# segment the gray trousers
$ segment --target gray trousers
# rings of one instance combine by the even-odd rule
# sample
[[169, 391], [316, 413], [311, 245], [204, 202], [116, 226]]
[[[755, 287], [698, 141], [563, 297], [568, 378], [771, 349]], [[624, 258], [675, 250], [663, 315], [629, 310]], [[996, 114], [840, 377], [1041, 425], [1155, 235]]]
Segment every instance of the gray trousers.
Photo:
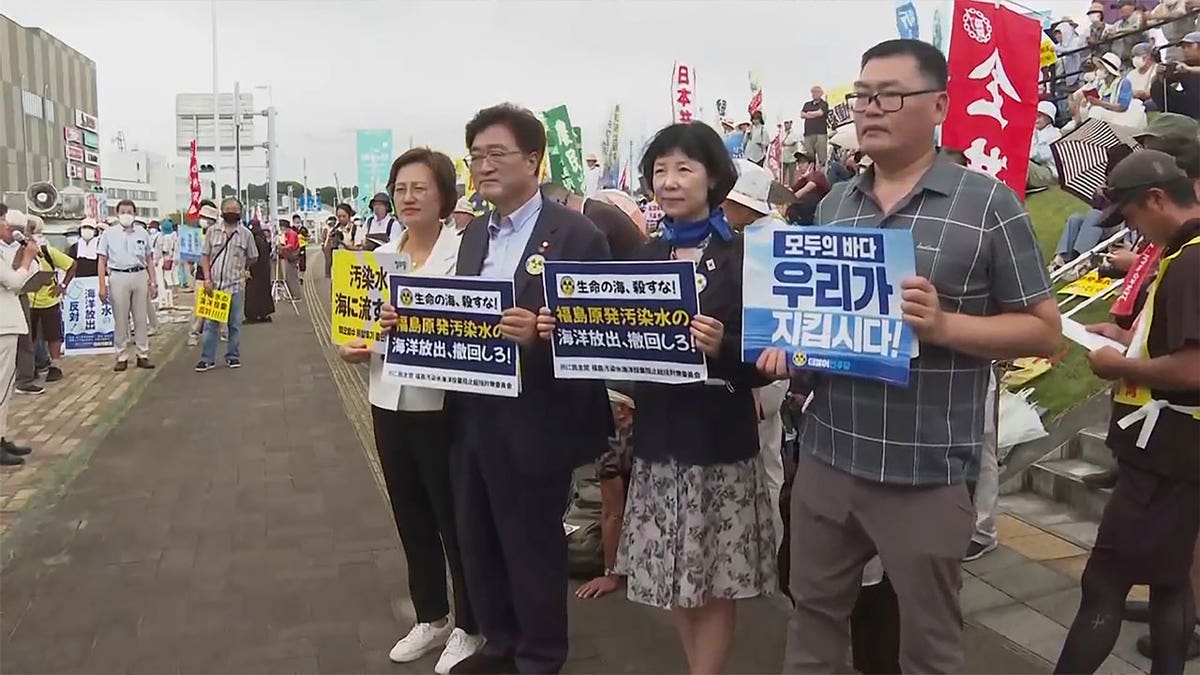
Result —
[[864, 566], [878, 553], [899, 601], [901, 626], [900, 665], [904, 673], [964, 673], [961, 612], [958, 596], [961, 584], [961, 559], [974, 529], [974, 513], [965, 483], [945, 486], [915, 487], [883, 484], [853, 477], [804, 454], [794, 477], [791, 506], [790, 588], [796, 605], [788, 627], [783, 673], [851, 673], [849, 620], [858, 595]]
[[995, 516], [999, 495], [998, 434], [998, 382], [995, 367], [990, 374], [985, 407], [984, 430], [979, 473], [974, 492], [974, 506], [976, 514], [976, 526], [971, 540], [982, 545], [989, 546], [997, 540]]
[[[29, 330], [18, 336], [15, 361], [15, 386], [21, 386], [36, 383], [36, 346], [31, 337]], [[28, 327], [30, 320], [29, 305], [27, 295], [23, 293], [18, 296]]]
[[112, 272], [108, 278], [108, 290], [115, 321], [115, 352], [118, 361], [127, 360], [126, 350], [130, 340], [131, 330], [138, 358], [149, 357], [148, 316], [150, 302], [149, 295], [149, 278], [146, 270], [136, 272]]

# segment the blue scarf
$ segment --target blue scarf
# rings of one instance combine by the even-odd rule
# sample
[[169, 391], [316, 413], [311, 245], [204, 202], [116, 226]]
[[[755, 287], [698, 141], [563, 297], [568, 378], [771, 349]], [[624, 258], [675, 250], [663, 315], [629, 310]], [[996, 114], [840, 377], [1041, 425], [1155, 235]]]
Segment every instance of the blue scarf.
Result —
[[698, 246], [711, 236], [715, 235], [725, 241], [731, 240], [734, 236], [721, 207], [714, 207], [706, 219], [693, 222], [678, 222], [668, 217], [662, 221], [664, 228], [663, 239], [677, 248], [694, 248]]

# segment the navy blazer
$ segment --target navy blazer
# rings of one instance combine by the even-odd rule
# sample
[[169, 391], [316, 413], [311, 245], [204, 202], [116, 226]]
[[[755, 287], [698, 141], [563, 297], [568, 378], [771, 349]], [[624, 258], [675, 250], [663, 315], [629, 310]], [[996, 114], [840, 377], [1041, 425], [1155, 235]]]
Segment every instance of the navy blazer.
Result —
[[[604, 381], [560, 380], [554, 377], [550, 343], [539, 339], [533, 346], [520, 348], [521, 392], [517, 399], [456, 392], [452, 406], [457, 443], [480, 452], [502, 452], [505, 445], [517, 467], [527, 474], [571, 469], [593, 460], [607, 450], [613, 420]], [[514, 275], [515, 304], [536, 313], [545, 303], [543, 277], [528, 273], [526, 263], [530, 256], [540, 253], [546, 260], [585, 261], [610, 260], [610, 253], [606, 238], [586, 216], [546, 199]], [[457, 266], [458, 276], [478, 276], [489, 249], [488, 215], [474, 218], [463, 231]]]
[[[633, 434], [633, 455], [647, 461], [664, 462], [670, 458], [684, 465], [728, 464], [751, 458], [759, 451], [758, 420], [752, 389], [770, 382], [757, 371], [755, 364], [742, 361], [742, 326], [743, 238], [739, 232], [729, 242], [713, 237], [697, 264], [697, 274], [705, 277], [706, 285], [699, 295], [700, 313], [721, 321], [724, 327], [724, 336], [718, 355], [707, 359], [709, 378], [725, 383], [664, 384], [645, 382], [636, 383], [634, 393], [635, 409]], [[633, 258], [639, 260], [671, 260], [671, 244], [661, 239], [655, 239], [646, 243]]]

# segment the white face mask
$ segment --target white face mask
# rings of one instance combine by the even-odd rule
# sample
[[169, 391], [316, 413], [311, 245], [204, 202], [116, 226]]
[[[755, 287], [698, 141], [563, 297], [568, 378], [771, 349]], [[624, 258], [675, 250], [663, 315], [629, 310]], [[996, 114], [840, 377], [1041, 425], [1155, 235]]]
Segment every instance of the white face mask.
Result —
[[133, 222], [136, 217], [132, 214], [123, 213], [118, 216], [118, 220], [123, 227], [129, 227]]
[[89, 241], [94, 237], [95, 231], [90, 228], [81, 228], [79, 237], [84, 241]]
[[1083, 79], [1086, 82], [1093, 82], [1097, 80], [1097, 73], [1094, 71], [1084, 72]]
[[202, 227], [208, 227], [215, 224], [215, 220], [202, 218], [200, 221]]
[[1143, 56], [1133, 56], [1132, 59], [1132, 63], [1135, 68], [1140, 69], [1146, 64], [1146, 58]]

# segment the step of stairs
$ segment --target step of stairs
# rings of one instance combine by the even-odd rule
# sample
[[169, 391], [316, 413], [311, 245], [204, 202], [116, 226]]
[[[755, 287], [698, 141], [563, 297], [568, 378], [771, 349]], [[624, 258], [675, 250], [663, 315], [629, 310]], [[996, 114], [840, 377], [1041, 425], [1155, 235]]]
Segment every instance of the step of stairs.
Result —
[[1098, 426], [1083, 429], [1073, 438], [1046, 456], [1032, 464], [1006, 487], [999, 503], [1001, 509], [1087, 549], [1094, 544], [1097, 526], [1111, 493], [1110, 489], [1091, 488], [1083, 482], [1083, 477], [1104, 472], [1116, 465], [1105, 443], [1107, 428]]

